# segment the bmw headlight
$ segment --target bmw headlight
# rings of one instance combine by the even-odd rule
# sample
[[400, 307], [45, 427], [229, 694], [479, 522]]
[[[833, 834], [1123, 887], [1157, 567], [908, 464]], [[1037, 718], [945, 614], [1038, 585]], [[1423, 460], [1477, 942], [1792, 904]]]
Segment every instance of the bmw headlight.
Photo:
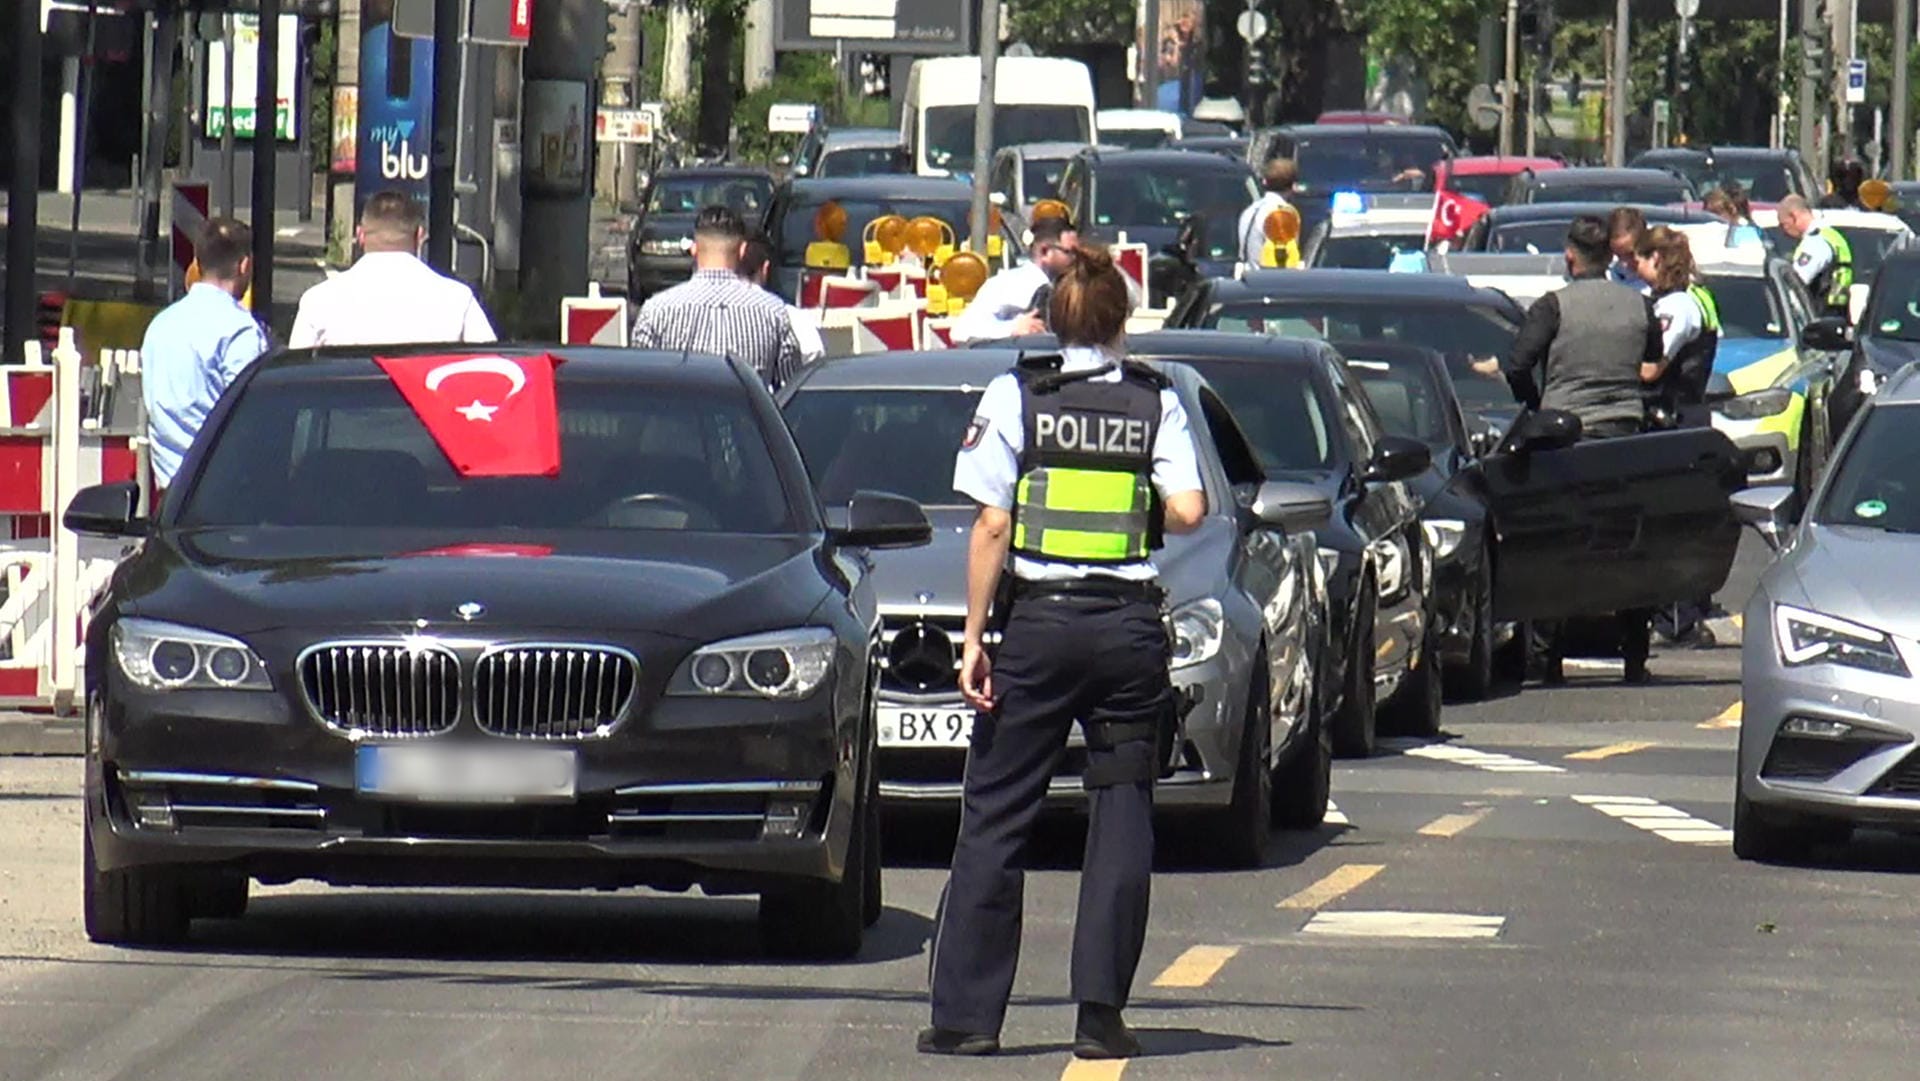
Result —
[[1793, 391], [1787, 388], [1770, 388], [1765, 390], [1735, 396], [1725, 400], [1715, 407], [1722, 416], [1734, 420], [1754, 420], [1774, 416], [1784, 412], [1792, 405]]
[[1776, 605], [1774, 614], [1777, 640], [1784, 663], [1790, 667], [1816, 663], [1831, 663], [1905, 678], [1911, 674], [1902, 651], [1891, 635], [1869, 627], [1827, 615], [1786, 605]]
[[1422, 522], [1423, 530], [1435, 560], [1446, 560], [1457, 550], [1464, 536], [1466, 524], [1463, 520], [1453, 519], [1427, 519]]
[[1409, 565], [1409, 554], [1397, 533], [1374, 542], [1370, 547], [1374, 555], [1378, 580], [1377, 585], [1382, 601], [1396, 598], [1407, 588], [1409, 571], [1413, 569]]
[[756, 697], [779, 700], [799, 700], [810, 696], [822, 685], [831, 669], [836, 643], [833, 632], [825, 628], [800, 628], [727, 640], [699, 648], [684, 661], [668, 684], [669, 695]]
[[1175, 670], [1204, 663], [1218, 654], [1224, 634], [1224, 613], [1219, 601], [1209, 597], [1182, 604], [1172, 612], [1173, 640], [1171, 666]]
[[113, 626], [110, 639], [121, 672], [136, 685], [148, 690], [272, 690], [272, 683], [261, 658], [240, 640], [210, 631], [148, 619], [123, 618]]
[[650, 238], [641, 240], [639, 247], [640, 252], [645, 255], [662, 256], [671, 256], [684, 254], [686, 250], [683, 241], [679, 238]]

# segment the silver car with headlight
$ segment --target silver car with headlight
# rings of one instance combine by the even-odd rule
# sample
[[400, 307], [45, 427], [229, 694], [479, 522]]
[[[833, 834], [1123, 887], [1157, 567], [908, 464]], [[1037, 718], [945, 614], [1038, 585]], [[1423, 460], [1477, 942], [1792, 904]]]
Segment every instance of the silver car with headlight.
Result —
[[[1162, 365], [1187, 409], [1198, 447], [1210, 515], [1193, 534], [1169, 537], [1154, 559], [1169, 595], [1175, 685], [1185, 704], [1169, 773], [1158, 782], [1154, 801], [1161, 812], [1208, 817], [1207, 835], [1222, 863], [1257, 866], [1270, 824], [1307, 828], [1325, 817], [1332, 747], [1321, 706], [1332, 689], [1314, 682], [1324, 662], [1328, 596], [1310, 527], [1331, 512], [1327, 499], [1306, 486], [1269, 483], [1236, 423], [1205, 380], [1185, 365]], [[973, 713], [958, 695], [956, 676], [965, 611], [965, 563], [974, 509], [951, 490], [954, 459], [985, 384], [1014, 366], [1015, 350], [977, 349], [931, 353], [890, 353], [834, 359], [811, 366], [781, 393], [782, 408], [823, 500], [830, 506], [865, 488], [919, 499], [934, 525], [934, 542], [922, 550], [872, 553], [883, 625], [878, 727], [881, 797], [890, 804], [954, 805], [958, 800]], [[1074, 808], [1085, 801], [1079, 775], [1085, 759], [1077, 731], [1048, 794], [1053, 805]]]
[[1736, 512], [1782, 550], [1747, 605], [1742, 663], [1743, 707], [1734, 829], [1734, 852], [1745, 859], [1793, 860], [1818, 842], [1843, 842], [1856, 824], [1920, 829], [1920, 627], [1920, 602], [1911, 585], [1920, 562], [1920, 364], [1899, 371], [1857, 416], [1799, 527], [1791, 528], [1793, 488], [1756, 488], [1735, 496]]

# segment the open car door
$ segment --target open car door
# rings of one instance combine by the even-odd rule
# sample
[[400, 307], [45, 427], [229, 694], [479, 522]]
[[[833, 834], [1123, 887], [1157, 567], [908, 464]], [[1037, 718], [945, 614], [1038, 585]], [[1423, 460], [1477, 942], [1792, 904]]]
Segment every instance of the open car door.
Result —
[[1565, 415], [1529, 414], [1518, 419], [1503, 446], [1482, 460], [1497, 547], [1493, 607], [1499, 620], [1561, 619], [1664, 605], [1711, 596], [1724, 585], [1736, 554], [1740, 529], [1730, 509], [1729, 496], [1745, 486], [1745, 472], [1736, 447], [1724, 434], [1710, 428], [1682, 429], [1576, 443], [1577, 423]]

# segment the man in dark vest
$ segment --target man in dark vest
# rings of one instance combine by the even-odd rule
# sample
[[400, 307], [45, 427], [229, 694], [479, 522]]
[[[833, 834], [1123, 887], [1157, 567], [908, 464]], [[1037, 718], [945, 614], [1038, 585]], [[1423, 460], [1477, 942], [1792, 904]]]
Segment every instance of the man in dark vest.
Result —
[[[1565, 251], [1570, 283], [1536, 301], [1527, 313], [1507, 365], [1507, 376], [1518, 400], [1532, 408], [1570, 412], [1581, 420], [1583, 440], [1633, 435], [1645, 430], [1647, 402], [1640, 366], [1664, 361], [1664, 342], [1651, 298], [1626, 285], [1607, 280], [1612, 255], [1608, 224], [1597, 217], [1581, 216], [1570, 225]], [[1648, 682], [1649, 611], [1637, 610], [1619, 613], [1620, 647], [1628, 683]], [[1534, 627], [1533, 660], [1546, 682], [1561, 683], [1564, 648], [1559, 627]]]

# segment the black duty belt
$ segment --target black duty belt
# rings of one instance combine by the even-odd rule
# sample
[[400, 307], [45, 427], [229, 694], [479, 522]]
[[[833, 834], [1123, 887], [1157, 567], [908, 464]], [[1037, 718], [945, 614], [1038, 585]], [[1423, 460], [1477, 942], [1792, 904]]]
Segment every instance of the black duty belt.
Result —
[[1106, 576], [1064, 580], [1038, 580], [1016, 579], [1011, 590], [1014, 600], [1031, 600], [1043, 598], [1078, 599], [1094, 598], [1142, 601], [1158, 605], [1165, 598], [1165, 592], [1156, 581], [1135, 581]]

